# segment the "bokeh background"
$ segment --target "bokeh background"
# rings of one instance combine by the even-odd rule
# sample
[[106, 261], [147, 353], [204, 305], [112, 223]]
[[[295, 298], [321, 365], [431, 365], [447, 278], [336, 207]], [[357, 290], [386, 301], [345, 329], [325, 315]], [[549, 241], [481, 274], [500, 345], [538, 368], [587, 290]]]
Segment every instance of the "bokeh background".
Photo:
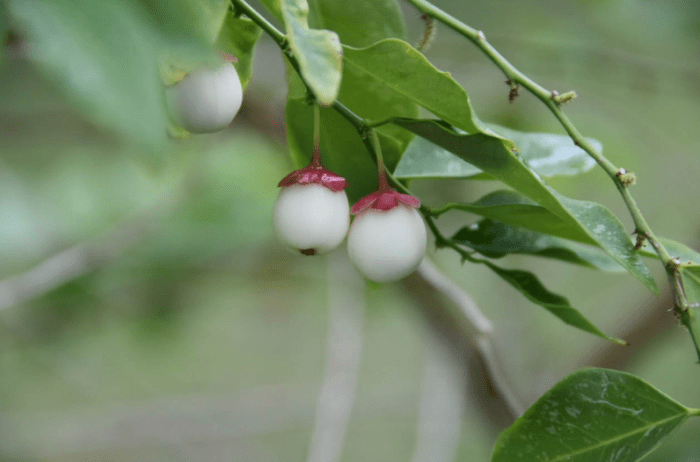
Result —
[[[274, 238], [270, 218], [278, 180], [291, 169], [284, 142], [284, 65], [277, 46], [264, 36], [258, 46], [253, 79], [246, 92], [243, 108], [229, 130], [174, 142], [162, 161], [155, 162], [72, 106], [55, 83], [25, 58], [21, 35], [11, 39], [0, 65], [0, 459], [10, 461], [387, 461], [486, 461], [498, 433], [512, 420], [473, 348], [470, 328], [454, 324], [454, 307], [415, 275], [398, 284], [366, 287], [348, 266], [342, 251], [319, 258], [300, 258], [287, 252]], [[700, 250], [700, 160], [700, 5], [694, 1], [591, 0], [498, 2], [434, 0], [436, 4], [481, 31], [506, 58], [544, 87], [580, 94], [566, 109], [582, 133], [602, 141], [607, 157], [639, 175], [633, 192], [655, 232]], [[562, 294], [605, 331], [630, 340], [631, 347], [615, 346], [569, 327], [528, 301], [484, 268], [462, 263], [452, 251], [430, 249], [430, 259], [474, 298], [495, 326], [493, 340], [506, 377], [526, 406], [568, 373], [589, 365], [619, 368], [637, 374], [687, 406], [700, 407], [700, 370], [688, 334], [674, 321], [668, 289], [657, 298], [628, 275], [602, 273], [536, 258], [508, 257], [503, 264], [533, 270], [551, 290]], [[540, 102], [524, 93], [511, 105], [502, 74], [467, 41], [441, 26], [427, 58], [464, 84], [481, 119], [521, 130], [563, 132]], [[632, 232], [633, 227], [616, 189], [601, 170], [577, 177], [552, 179], [550, 183], [568, 196], [601, 202], [615, 212]], [[497, 186], [487, 182], [421, 180], [410, 185], [425, 203], [437, 205], [452, 199], [472, 201]], [[700, 462], [700, 422], [689, 421], [647, 460]], [[424, 26], [418, 12], [402, 3], [410, 38], [417, 41]], [[445, 215], [438, 222], [448, 233], [478, 218], [466, 214]], [[660, 285], [666, 285], [659, 263], [648, 261]]]

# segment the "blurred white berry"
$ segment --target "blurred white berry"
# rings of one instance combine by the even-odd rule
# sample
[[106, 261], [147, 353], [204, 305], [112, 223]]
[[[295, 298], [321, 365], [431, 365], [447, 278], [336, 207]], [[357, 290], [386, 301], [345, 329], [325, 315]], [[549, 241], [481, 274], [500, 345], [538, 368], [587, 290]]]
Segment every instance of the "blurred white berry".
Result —
[[203, 68], [194, 70], [185, 76], [183, 80], [167, 88], [167, 102], [171, 116], [176, 124], [192, 133], [209, 133], [221, 130], [229, 125], [241, 107], [242, 99], [242, 88], [240, 80], [235, 68], [229, 61], [215, 69]]
[[416, 208], [420, 206], [419, 200], [412, 196], [399, 193], [386, 187], [363, 198], [354, 205], [350, 213], [357, 214], [349, 231], [347, 247], [349, 258], [354, 265], [366, 278], [376, 282], [389, 282], [398, 280], [414, 272], [425, 256], [427, 244], [427, 235], [424, 222]]
[[306, 255], [314, 255], [327, 252], [337, 247], [346, 236], [349, 226], [349, 203], [344, 189], [347, 184], [346, 180], [323, 167], [316, 156], [310, 165], [287, 175], [278, 185], [282, 188], [275, 202], [273, 213], [273, 223], [276, 233], [281, 241], [292, 249]]

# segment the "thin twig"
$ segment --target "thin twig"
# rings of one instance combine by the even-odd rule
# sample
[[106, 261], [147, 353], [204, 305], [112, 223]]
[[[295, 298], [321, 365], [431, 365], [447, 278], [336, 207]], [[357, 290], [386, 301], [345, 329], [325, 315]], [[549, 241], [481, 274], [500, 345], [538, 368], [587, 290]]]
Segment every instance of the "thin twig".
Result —
[[522, 415], [525, 409], [516, 393], [512, 388], [504, 373], [493, 347], [492, 340], [493, 327], [491, 321], [483, 314], [469, 294], [446, 276], [432, 263], [426, 258], [421, 264], [417, 271], [429, 284], [442, 293], [456, 305], [465, 318], [476, 331], [474, 339], [477, 348], [486, 366], [493, 385], [504, 400], [515, 417]]
[[329, 298], [328, 327], [325, 370], [317, 407], [315, 421], [306, 462], [335, 462], [340, 461], [353, 406], [360, 367], [363, 338], [363, 324], [365, 301], [365, 283], [350, 264], [344, 252], [337, 251], [328, 256], [328, 276]]

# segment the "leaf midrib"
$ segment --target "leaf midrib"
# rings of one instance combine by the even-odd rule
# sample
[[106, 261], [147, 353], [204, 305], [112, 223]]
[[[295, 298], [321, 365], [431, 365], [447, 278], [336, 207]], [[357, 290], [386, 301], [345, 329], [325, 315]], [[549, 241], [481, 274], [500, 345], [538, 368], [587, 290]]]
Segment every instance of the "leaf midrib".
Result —
[[663, 424], [677, 418], [686, 418], [690, 415], [687, 410], [683, 413], [679, 414], [640, 428], [637, 430], [619, 435], [614, 438], [597, 444], [593, 446], [589, 446], [581, 450], [558, 456], [553, 459], [549, 459], [548, 462], [557, 462], [565, 460], [568, 458], [588, 452], [624, 439]]

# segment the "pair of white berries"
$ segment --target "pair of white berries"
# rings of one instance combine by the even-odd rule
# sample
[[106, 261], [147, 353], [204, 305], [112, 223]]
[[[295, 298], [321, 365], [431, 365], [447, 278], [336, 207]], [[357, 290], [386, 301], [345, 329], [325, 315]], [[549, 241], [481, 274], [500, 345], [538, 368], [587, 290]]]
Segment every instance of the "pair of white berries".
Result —
[[216, 68], [199, 68], [187, 74], [182, 80], [166, 88], [166, 96], [169, 112], [174, 122], [180, 127], [192, 133], [212, 133], [226, 128], [231, 122], [241, 107], [243, 90], [240, 79], [237, 72], [232, 63], [236, 59], [229, 55], [223, 53], [223, 57], [226, 62]]
[[[414, 196], [399, 193], [389, 188], [385, 177], [380, 178], [380, 190], [361, 199], [350, 209], [345, 189], [347, 183], [344, 178], [324, 168], [317, 155], [309, 166], [291, 173], [280, 182], [282, 189], [274, 206], [273, 221], [275, 230], [282, 241], [290, 247], [305, 255], [324, 253], [338, 247], [347, 235], [347, 249], [350, 260], [365, 277], [376, 282], [396, 281], [413, 272], [423, 259], [426, 250], [427, 238], [424, 222], [416, 210], [421, 204]], [[167, 101], [171, 116], [176, 124], [192, 133], [209, 133], [219, 131], [229, 125], [241, 107], [242, 87], [238, 74], [231, 62], [236, 59], [224, 54], [225, 63], [216, 69], [202, 68], [194, 70], [177, 83], [167, 88]], [[357, 215], [350, 227], [350, 214]]]
[[[344, 190], [348, 183], [344, 178], [324, 168], [316, 155], [311, 164], [286, 176], [278, 185], [282, 188], [274, 206], [273, 217], [274, 228], [281, 241], [293, 249], [305, 255], [313, 255], [327, 252], [339, 246], [347, 234], [347, 250], [350, 261], [367, 279], [377, 282], [396, 281], [415, 271], [425, 255], [427, 243], [426, 229], [422, 218], [416, 209], [421, 205], [416, 197], [399, 193], [388, 186], [385, 176], [381, 178], [379, 190], [361, 199], [350, 209], [348, 200]], [[350, 227], [350, 214], [357, 215]]]

